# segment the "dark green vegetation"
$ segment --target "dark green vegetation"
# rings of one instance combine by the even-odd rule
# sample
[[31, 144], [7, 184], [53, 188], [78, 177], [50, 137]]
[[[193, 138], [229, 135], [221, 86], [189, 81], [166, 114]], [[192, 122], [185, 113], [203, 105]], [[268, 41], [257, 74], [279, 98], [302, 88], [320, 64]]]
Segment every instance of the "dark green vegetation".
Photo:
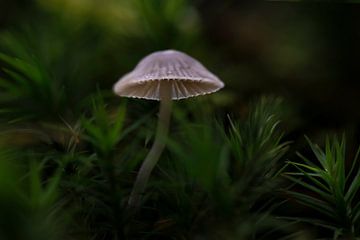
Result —
[[[136, 0], [92, 1], [54, 0], [20, 1], [5, 0], [0, 2], [0, 240], [177, 239], [360, 239], [360, 190], [359, 129], [360, 115], [356, 107], [360, 101], [358, 94], [359, 84], [351, 74], [357, 71], [351, 54], [358, 52], [359, 36], [351, 32], [360, 21], [358, 13], [350, 5], [277, 3], [242, 4], [237, 1]], [[225, 82], [226, 88], [215, 94], [176, 102], [167, 147], [150, 179], [141, 210], [136, 214], [128, 211], [126, 204], [138, 169], [153, 141], [158, 104], [151, 101], [117, 98], [110, 89], [121, 75], [131, 70], [142, 57], [151, 52], [169, 48], [180, 49], [198, 59]]]

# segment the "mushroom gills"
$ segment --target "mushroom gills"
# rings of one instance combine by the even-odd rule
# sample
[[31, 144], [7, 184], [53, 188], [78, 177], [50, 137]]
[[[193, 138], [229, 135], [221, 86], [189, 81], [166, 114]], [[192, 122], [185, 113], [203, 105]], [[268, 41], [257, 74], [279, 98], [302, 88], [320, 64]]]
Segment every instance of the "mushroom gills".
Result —
[[204, 81], [184, 80], [166, 79], [161, 80], [154, 80], [145, 82], [139, 82], [135, 84], [130, 85], [123, 89], [120, 95], [127, 96], [143, 96], [142, 98], [155, 100], [159, 99], [160, 95], [160, 86], [161, 82], [165, 81], [169, 81], [171, 84], [172, 99], [174, 100], [187, 98], [190, 96], [195, 96], [202, 95], [210, 93], [217, 91], [219, 87], [212, 83]]

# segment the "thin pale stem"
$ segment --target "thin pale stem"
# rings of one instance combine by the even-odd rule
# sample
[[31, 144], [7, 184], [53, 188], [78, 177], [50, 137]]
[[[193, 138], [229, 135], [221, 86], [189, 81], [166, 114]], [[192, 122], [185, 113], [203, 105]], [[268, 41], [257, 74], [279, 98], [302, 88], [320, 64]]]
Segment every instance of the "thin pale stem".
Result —
[[136, 209], [140, 206], [142, 197], [151, 173], [156, 165], [164, 149], [166, 140], [168, 134], [171, 112], [171, 106], [172, 102], [171, 97], [171, 83], [168, 81], [164, 81], [160, 83], [160, 109], [159, 113], [158, 120], [157, 130], [154, 142], [150, 151], [144, 161], [139, 171], [128, 202], [128, 206], [133, 209]]

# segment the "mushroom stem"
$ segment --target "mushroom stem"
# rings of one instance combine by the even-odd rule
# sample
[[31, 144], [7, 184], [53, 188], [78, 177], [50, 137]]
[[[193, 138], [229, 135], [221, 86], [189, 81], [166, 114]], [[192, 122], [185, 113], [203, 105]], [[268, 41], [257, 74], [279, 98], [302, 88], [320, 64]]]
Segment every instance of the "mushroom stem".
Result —
[[172, 99], [171, 101], [171, 83], [168, 81], [163, 81], [159, 83], [160, 85], [160, 108], [159, 112], [157, 130], [154, 142], [150, 151], [144, 161], [139, 171], [134, 185], [128, 201], [128, 205], [130, 208], [137, 209], [140, 205], [142, 196], [151, 173], [159, 159], [164, 149], [167, 136], [168, 135], [171, 112]]

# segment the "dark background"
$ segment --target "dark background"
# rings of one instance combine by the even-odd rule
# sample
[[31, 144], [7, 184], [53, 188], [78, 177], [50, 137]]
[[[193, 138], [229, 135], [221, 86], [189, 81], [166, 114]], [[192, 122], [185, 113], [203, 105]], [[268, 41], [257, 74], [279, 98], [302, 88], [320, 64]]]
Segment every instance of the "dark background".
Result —
[[[358, 60], [360, 52], [360, 8], [355, 2], [333, 1], [302, 1], [298, 2], [274, 1], [179, 1], [181, 9], [177, 9], [178, 15], [164, 23], [157, 24], [164, 16], [142, 9], [137, 9], [121, 0], [117, 10], [107, 14], [100, 9], [114, 8], [116, 1], [80, 1], [72, 7], [69, 1], [18, 1], [2, 0], [0, 10], [0, 26], [3, 31], [34, 24], [36, 28], [46, 28], [47, 23], [52, 28], [56, 28], [53, 23], [49, 24], [46, 18], [64, 21], [63, 28], [86, 22], [95, 33], [93, 37], [106, 39], [111, 38], [114, 50], [107, 49], [102, 53], [114, 59], [105, 62], [96, 58], [94, 64], [112, 65], [101, 71], [102, 78], [93, 80], [106, 87], [111, 87], [118, 77], [131, 69], [139, 58], [154, 50], [173, 48], [177, 48], [197, 57], [227, 84], [224, 93], [232, 97], [227, 103], [230, 108], [237, 108], [242, 102], [264, 93], [284, 96], [291, 103], [299, 117], [299, 125], [304, 133], [325, 128], [335, 129], [350, 128], [352, 132], [357, 132], [360, 113], [357, 108], [360, 100], [359, 89], [359, 73]], [[162, 5], [162, 1], [153, 1], [153, 7]], [[85, 51], [91, 51], [92, 47], [91, 43], [87, 43]], [[102, 40], [92, 42], [96, 47]], [[104, 39], [102, 44], [109, 44]]]

